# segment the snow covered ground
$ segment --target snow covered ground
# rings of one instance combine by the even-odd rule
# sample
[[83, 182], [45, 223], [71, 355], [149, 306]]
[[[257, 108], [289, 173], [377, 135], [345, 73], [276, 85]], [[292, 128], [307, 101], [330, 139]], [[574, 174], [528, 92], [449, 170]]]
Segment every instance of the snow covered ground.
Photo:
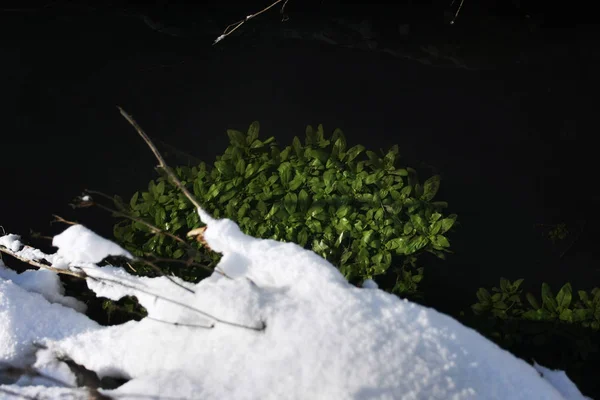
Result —
[[[102, 395], [118, 399], [162, 398], [169, 399], [442, 399], [585, 399], [564, 373], [531, 366], [446, 315], [385, 293], [371, 284], [363, 288], [352, 287], [329, 262], [295, 244], [254, 238], [243, 234], [233, 220], [215, 220], [199, 209], [200, 218], [208, 225], [203, 238], [213, 250], [223, 254], [217, 273], [195, 285], [177, 279], [134, 277], [121, 268], [95, 265], [108, 254], [130, 256], [126, 251], [80, 225], [71, 226], [53, 240], [58, 253], [49, 255], [22, 245], [14, 234], [0, 237], [0, 245], [23, 258], [47, 262], [59, 269], [87, 275], [87, 285], [98, 295], [114, 299], [133, 294], [148, 311], [148, 318], [105, 328], [84, 316], [85, 305], [65, 295], [55, 272], [40, 269], [17, 274], [0, 264], [0, 398], [34, 397], [38, 399], [89, 398], [89, 391], [78, 387], [76, 376], [69, 367], [69, 359], [102, 376], [121, 377], [129, 380], [115, 390], [99, 390]], [[23, 375], [14, 371], [30, 371]]]

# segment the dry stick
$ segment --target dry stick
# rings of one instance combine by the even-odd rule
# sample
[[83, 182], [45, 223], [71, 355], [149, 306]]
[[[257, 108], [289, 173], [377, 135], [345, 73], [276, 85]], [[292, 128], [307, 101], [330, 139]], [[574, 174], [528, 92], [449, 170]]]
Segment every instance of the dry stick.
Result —
[[[213, 45], [219, 42], [228, 36], [236, 30], [247, 21], [265, 12], [279, 3], [284, 2], [284, 3], [281, 9], [281, 13], [283, 14], [286, 5], [288, 0], [277, 0], [271, 4], [260, 11], [256, 13], [246, 16], [246, 18], [235, 23], [233, 23], [227, 26], [222, 35], [221, 35], [214, 41]], [[231, 30], [229, 29], [234, 26]]]
[[[0, 251], [9, 255], [21, 261], [40, 268], [45, 269], [61, 274], [70, 275], [81, 279], [85, 279], [85, 275], [83, 274], [66, 269], [61, 269], [53, 267], [50, 265], [45, 264], [35, 260], [30, 259], [23, 257], [8, 249], [3, 246], [0, 246]], [[28, 248], [31, 246], [26, 246], [23, 248]]]
[[136, 130], [150, 148], [159, 162], [159, 167], [163, 169], [168, 175], [172, 182], [188, 199], [197, 209], [204, 210], [199, 203], [181, 182], [167, 164], [150, 139], [143, 130], [132, 117], [128, 114], [119, 106], [117, 107], [121, 114]]
[[[167, 231], [161, 229], [153, 225], [142, 219], [114, 209], [112, 209], [99, 203], [92, 201], [92, 205], [96, 206], [106, 211], [114, 214], [142, 224], [149, 228], [154, 234], [162, 234], [171, 238], [187, 246], [190, 245], [186, 241], [179, 237]], [[111, 201], [114, 201], [111, 197], [101, 192], [93, 190], [85, 189], [85, 193], [96, 194], [101, 196]]]
[[[452, 21], [450, 21], [450, 23], [452, 26], [455, 22], [462, 8], [464, 1], [465, 0], [461, 0], [458, 8], [456, 12]], [[454, 4], [455, 0], [454, 0], [451, 2], [451, 6]]]
[[[206, 267], [205, 265], [198, 263], [195, 262], [190, 259], [186, 260], [175, 259], [169, 258], [165, 258], [157, 257], [150, 253], [146, 253], [146, 255], [150, 257], [153, 262], [167, 262], [172, 263], [183, 264], [189, 267], [189, 266], [198, 267], [202, 267], [202, 268]], [[213, 271], [209, 268], [208, 269], [209, 271]], [[228, 278], [230, 278], [226, 275], [223, 275]]]
[[55, 214], [52, 214], [52, 216], [56, 219], [50, 223], [59, 222], [64, 223], [68, 225], [78, 225], [78, 223], [76, 222], [70, 221], [63, 218]]

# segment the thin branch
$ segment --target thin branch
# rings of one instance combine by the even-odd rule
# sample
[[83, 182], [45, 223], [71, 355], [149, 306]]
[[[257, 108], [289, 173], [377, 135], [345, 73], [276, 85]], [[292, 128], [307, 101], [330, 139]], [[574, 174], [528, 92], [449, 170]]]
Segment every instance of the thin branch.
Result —
[[175, 326], [179, 326], [195, 328], [207, 329], [211, 329], [215, 326], [210, 326], [194, 324], [183, 323], [167, 321], [147, 316], [146, 318], [150, 320], [152, 320], [156, 322], [167, 324]]
[[174, 278], [165, 274], [157, 265], [147, 260], [135, 258], [134, 261], [140, 261], [149, 266], [156, 272], [162, 276], [165, 277], [174, 284], [195, 295], [195, 291], [174, 280]]
[[204, 210], [199, 203], [177, 177], [170, 167], [166, 163], [154, 144], [143, 130], [132, 117], [124, 111], [121, 107], [117, 106], [117, 107], [121, 114], [136, 130], [150, 148], [159, 162], [159, 167], [167, 173], [172, 182], [188, 199], [197, 209]]
[[[464, 1], [465, 0], [461, 0], [458, 8], [454, 15], [454, 17], [450, 22], [450, 23], [452, 26], [455, 22], [462, 8]], [[453, 0], [451, 4], [451, 6], [454, 4], [455, 0]]]
[[[271, 4], [258, 12], [247, 16], [244, 19], [232, 24], [228, 25], [222, 34], [214, 41], [213, 46], [228, 36], [235, 31], [246, 22], [251, 19], [267, 11], [276, 5], [283, 1], [284, 3], [281, 9], [281, 14], [284, 14], [284, 9], [287, 4], [288, 0], [277, 0]], [[284, 18], [284, 20], [288, 18]]]
[[[49, 270], [54, 272], [60, 274], [70, 275], [81, 279], [85, 279], [85, 275], [71, 270], [65, 269], [56, 268], [50, 265], [34, 260], [26, 258], [10, 250], [5, 247], [0, 245], [0, 251], [13, 257], [21, 261], [29, 264], [36, 267]], [[30, 246], [26, 246], [23, 248], [31, 248]]]
[[[120, 211], [105, 206], [90, 199], [85, 201], [85, 208], [91, 205], [96, 206], [106, 211], [122, 217], [142, 224], [150, 229], [153, 234], [161, 234], [171, 238], [181, 243], [190, 251], [194, 253], [203, 254], [198, 252], [196, 248], [193, 247], [183, 239], [167, 231], [163, 230], [148, 222], [142, 219]], [[212, 269], [205, 265], [197, 263], [193, 264], [202, 268], [209, 272], [216, 272], [231, 280], [231, 278], [225, 272], [217, 268]], [[85, 192], [92, 194], [97, 194], [112, 201], [111, 197], [101, 192], [86, 189]], [[146, 260], [137, 258], [135, 261], [146, 262]], [[206, 244], [205, 246], [210, 250], [210, 249]]]
[[52, 216], [56, 219], [53, 221], [51, 221], [51, 224], [57, 222], [64, 223], [68, 225], [78, 225], [78, 223], [76, 222], [70, 221], [63, 218], [55, 214], [52, 214]]
[[[171, 233], [167, 231], [163, 230], [148, 222], [142, 219], [120, 211], [111, 208], [103, 205], [92, 200], [87, 200], [85, 206], [93, 205], [113, 214], [142, 224], [151, 230], [152, 233], [157, 234], [161, 234], [169, 237], [174, 240], [179, 242], [187, 246], [190, 245], [186, 241], [178, 236]], [[85, 193], [96, 194], [101, 196], [111, 201], [114, 201], [111, 197], [101, 192], [93, 190], [85, 189]]]

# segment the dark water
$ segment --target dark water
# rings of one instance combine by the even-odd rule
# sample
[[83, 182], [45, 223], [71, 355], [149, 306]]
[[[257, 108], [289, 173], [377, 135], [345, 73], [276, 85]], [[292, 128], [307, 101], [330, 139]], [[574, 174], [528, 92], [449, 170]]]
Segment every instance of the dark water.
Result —
[[[361, 143], [374, 150], [398, 144], [407, 164], [431, 166], [444, 176], [439, 199], [449, 201], [451, 212], [458, 213], [461, 226], [450, 238], [456, 254], [428, 269], [431, 302], [443, 307], [470, 305], [477, 286], [497, 284], [501, 275], [513, 280], [522, 277], [536, 289], [543, 280], [556, 286], [570, 280], [577, 288], [590, 288], [599, 283], [600, 271], [595, 265], [593, 228], [598, 204], [590, 161], [595, 153], [579, 118], [588, 103], [581, 96], [580, 81], [589, 71], [573, 60], [576, 44], [559, 35], [555, 42], [531, 44], [529, 64], [506, 63], [482, 70], [436, 68], [372, 53], [300, 41], [270, 42], [263, 46], [245, 47], [239, 37], [234, 44], [211, 47], [210, 40], [162, 35], [147, 28], [142, 22], [110, 16], [78, 18], [30, 19], [3, 16], [3, 42], [0, 50], [3, 106], [0, 151], [2, 180], [0, 222], [6, 231], [28, 235], [30, 229], [49, 235], [65, 227], [50, 223], [53, 213], [82, 222], [108, 236], [114, 221], [98, 210], [72, 210], [67, 204], [86, 187], [128, 197], [155, 176], [153, 156], [116, 109], [117, 104], [132, 114], [153, 138], [167, 143], [208, 162], [227, 147], [226, 128], [245, 130], [253, 120], [261, 121], [261, 137], [275, 136], [281, 145], [287, 145], [295, 135], [303, 136], [305, 125], [323, 123], [328, 132], [339, 126], [345, 133], [350, 145]], [[574, 222], [588, 220], [588, 229], [563, 260], [549, 254], [533, 224]], [[450, 302], [441, 289], [451, 288], [456, 295]], [[421, 171], [427, 175], [432, 168], [423, 167]]]

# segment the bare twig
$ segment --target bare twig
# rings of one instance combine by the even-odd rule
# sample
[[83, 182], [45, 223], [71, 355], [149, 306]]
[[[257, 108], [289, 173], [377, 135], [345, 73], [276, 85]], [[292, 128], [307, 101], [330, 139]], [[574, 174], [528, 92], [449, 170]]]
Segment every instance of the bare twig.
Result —
[[140, 261], [149, 266], [156, 272], [160, 275], [167, 278], [170, 281], [177, 286], [178, 286], [191, 293], [195, 294], [195, 291], [179, 283], [172, 277], [165, 274], [158, 266], [151, 262], [147, 260], [141, 259], [137, 259], [136, 257], [135, 261]]
[[[120, 211], [111, 208], [103, 205], [92, 200], [87, 200], [89, 201], [85, 203], [91, 202], [91, 204], [100, 208], [117, 216], [119, 216], [144, 225], [145, 226], [150, 229], [151, 232], [155, 234], [161, 234], [169, 237], [174, 240], [179, 242], [187, 246], [190, 246], [186, 241], [178, 236], [171, 233], [167, 231], [163, 230], [148, 222], [142, 219]], [[85, 193], [96, 194], [101, 196], [111, 201], [113, 200], [111, 197], [101, 192], [93, 190], [85, 189]]]
[[231, 24], [227, 26], [223, 33], [214, 41], [213, 45], [216, 44], [228, 36], [249, 20], [267, 11], [279, 3], [284, 2], [280, 11], [283, 16], [283, 21], [288, 19], [284, 13], [284, 9], [288, 2], [288, 0], [277, 0], [268, 6], [258, 12], [249, 15], [245, 17], [245, 19], [239, 21]]
[[[452, 26], [455, 22], [462, 8], [464, 1], [465, 0], [461, 0], [457, 10], [454, 15], [454, 17], [450, 22], [450, 23]], [[454, 0], [451, 2], [451, 6], [454, 4], [455, 0]]]
[[[93, 199], [89, 199], [85, 201], [85, 206], [94, 205], [106, 211], [114, 214], [142, 224], [150, 229], [152, 233], [164, 235], [173, 239], [184, 245], [188, 250], [198, 254], [197, 249], [196, 249], [183, 239], [167, 231], [163, 230], [148, 222], [142, 219], [120, 211], [116, 210], [93, 201]], [[205, 265], [197, 263], [193, 264], [202, 268], [209, 272], [216, 272], [227, 278], [231, 279], [225, 272], [217, 268], [212, 269]], [[101, 192], [86, 189], [84, 192], [92, 194], [97, 194], [107, 199], [112, 201], [111, 197]], [[203, 241], [198, 240], [210, 251], [210, 247]], [[143, 259], [137, 259], [134, 261], [147, 262]], [[190, 262], [194, 263], [191, 259]], [[193, 232], [196, 230], [190, 231]], [[188, 236], [190, 236], [189, 232]]]
[[196, 209], [204, 210], [199, 203], [177, 177], [170, 167], [166, 163], [154, 144], [143, 130], [132, 117], [124, 111], [121, 107], [117, 106], [117, 107], [121, 114], [136, 130], [150, 148], [159, 162], [159, 167], [165, 171], [172, 182], [186, 197], [193, 204]]
[[[0, 251], [13, 257], [21, 261], [29, 264], [36, 267], [49, 270], [54, 272], [60, 274], [70, 275], [78, 278], [85, 279], [85, 275], [78, 272], [73, 271], [65, 269], [56, 268], [50, 265], [34, 260], [23, 257], [12, 251], [0, 245]], [[30, 246], [25, 246], [26, 249]]]
[[78, 225], [78, 223], [76, 222], [70, 221], [63, 218], [55, 214], [52, 214], [52, 216], [56, 219], [53, 221], [51, 221], [51, 223], [60, 222], [60, 223], [64, 223], [70, 225]]

